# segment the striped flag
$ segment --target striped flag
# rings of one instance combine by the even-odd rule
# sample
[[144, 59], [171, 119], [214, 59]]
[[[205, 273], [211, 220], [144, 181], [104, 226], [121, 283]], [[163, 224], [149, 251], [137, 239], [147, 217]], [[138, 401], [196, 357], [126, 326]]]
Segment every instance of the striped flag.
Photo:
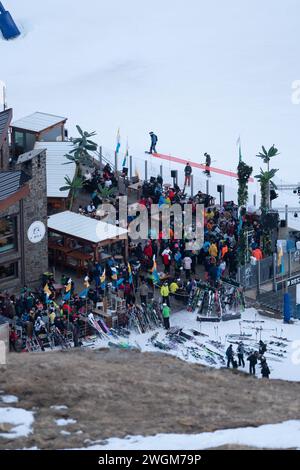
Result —
[[120, 133], [120, 129], [119, 127], [117, 134], [117, 139], [116, 150], [116, 154], [119, 154], [120, 149], [121, 145], [121, 138]]
[[130, 284], [133, 284], [133, 280], [132, 271], [130, 264], [131, 263], [128, 263], [128, 267], [129, 281]]
[[116, 268], [114, 267], [112, 267], [111, 270], [112, 272], [111, 279], [115, 281], [118, 279], [118, 272]]
[[158, 284], [156, 283], [160, 282], [160, 278], [157, 269], [157, 265], [155, 256], [153, 256], [153, 266], [151, 271], [152, 273], [152, 279], [154, 284]]
[[48, 282], [44, 287], [44, 291], [46, 298], [46, 303], [49, 303], [49, 298], [52, 293], [50, 289], [49, 290]]
[[106, 271], [105, 268], [103, 272], [101, 276], [100, 274], [100, 280], [101, 288], [104, 289], [105, 289], [106, 285]]
[[64, 301], [69, 301], [71, 297], [72, 281], [72, 280], [70, 277], [67, 284], [65, 287], [65, 292], [63, 298]]
[[278, 256], [277, 263], [279, 270], [279, 272], [280, 274], [284, 274], [285, 270], [284, 263], [283, 248], [281, 242], [278, 247]]
[[90, 285], [88, 276], [86, 276], [84, 282], [84, 287], [85, 287], [81, 293], [79, 295], [80, 298], [86, 298], [88, 296]]

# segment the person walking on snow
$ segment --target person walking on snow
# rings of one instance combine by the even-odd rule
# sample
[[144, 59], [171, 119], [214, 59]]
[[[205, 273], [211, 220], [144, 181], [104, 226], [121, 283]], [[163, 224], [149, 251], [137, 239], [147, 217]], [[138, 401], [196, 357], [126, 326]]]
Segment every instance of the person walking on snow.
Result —
[[170, 329], [170, 308], [165, 302], [163, 305], [162, 313], [164, 325], [165, 329], [168, 330]]
[[252, 352], [248, 357], [247, 359], [249, 362], [249, 371], [250, 375], [256, 375], [256, 372], [255, 367], [257, 363], [257, 353], [253, 351]]
[[245, 351], [243, 342], [241, 341], [238, 346], [237, 349], [237, 356], [239, 361], [238, 366], [241, 367], [239, 366], [245, 367], [245, 363], [244, 358]]
[[231, 345], [227, 348], [226, 352], [227, 362], [227, 368], [230, 368], [230, 365], [231, 363], [234, 368], [233, 360], [234, 358], [234, 354], [232, 345], [230, 344]]
[[153, 132], [150, 132], [151, 142], [150, 152], [149, 152], [150, 154], [155, 153], [157, 153], [156, 147], [158, 140], [157, 134], [156, 136]]
[[261, 373], [263, 378], [265, 378], [269, 379], [270, 371], [269, 367], [268, 366], [267, 362], [265, 358], [262, 358], [261, 361]]
[[163, 303], [165, 303], [169, 306], [170, 306], [170, 302], [169, 297], [170, 293], [168, 283], [166, 282], [165, 281], [160, 290], [160, 293], [162, 297]]
[[192, 168], [188, 162], [186, 165], [185, 170], [184, 168], [185, 178], [184, 187], [188, 186], [189, 188], [191, 184], [191, 180]]

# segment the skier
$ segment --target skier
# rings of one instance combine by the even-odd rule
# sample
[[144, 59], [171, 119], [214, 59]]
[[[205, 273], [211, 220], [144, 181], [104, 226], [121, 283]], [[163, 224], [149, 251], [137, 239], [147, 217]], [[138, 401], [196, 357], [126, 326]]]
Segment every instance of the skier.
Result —
[[204, 155], [206, 160], [205, 163], [206, 168], [205, 173], [209, 178], [211, 176], [210, 171], [210, 169], [209, 169], [211, 165], [211, 156], [209, 154], [205, 153]]
[[247, 359], [249, 362], [249, 371], [250, 375], [256, 375], [256, 372], [255, 367], [257, 363], [257, 352], [252, 351], [248, 357]]
[[263, 378], [265, 378], [269, 379], [270, 371], [269, 367], [268, 366], [267, 362], [265, 358], [262, 358], [261, 361], [261, 373]]
[[245, 351], [243, 342], [241, 341], [238, 346], [237, 349], [237, 356], [239, 361], [238, 366], [241, 367], [239, 366], [245, 367], [244, 355]]
[[189, 163], [188, 161], [184, 170], [185, 176], [185, 178], [184, 187], [188, 186], [189, 188], [191, 184], [191, 180], [192, 168]]
[[164, 302], [162, 311], [164, 326], [166, 330], [169, 330], [170, 328], [170, 307], [165, 303]]
[[152, 132], [150, 132], [151, 140], [150, 154], [155, 153], [157, 153], [156, 148], [156, 144], [157, 146], [158, 139], [157, 135], [156, 135]]
[[264, 354], [267, 350], [267, 346], [261, 339], [259, 342], [259, 353], [262, 357]]
[[226, 351], [227, 363], [227, 368], [230, 368], [230, 362], [234, 368], [233, 360], [234, 358], [233, 346], [230, 344]]

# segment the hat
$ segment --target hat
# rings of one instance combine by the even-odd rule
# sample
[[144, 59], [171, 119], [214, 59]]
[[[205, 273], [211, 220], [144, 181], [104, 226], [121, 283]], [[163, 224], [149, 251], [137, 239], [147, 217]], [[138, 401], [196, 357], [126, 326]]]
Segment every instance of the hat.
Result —
[[165, 303], [163, 303], [163, 306], [167, 306], [167, 304]]

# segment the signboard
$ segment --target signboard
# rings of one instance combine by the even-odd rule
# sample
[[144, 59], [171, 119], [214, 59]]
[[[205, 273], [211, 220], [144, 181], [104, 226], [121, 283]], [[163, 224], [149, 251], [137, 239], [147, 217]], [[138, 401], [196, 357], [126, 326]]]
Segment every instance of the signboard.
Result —
[[44, 237], [46, 232], [46, 228], [43, 222], [37, 221], [33, 222], [29, 228], [27, 233], [29, 241], [34, 244], [38, 243], [42, 241]]
[[286, 283], [286, 287], [290, 287], [295, 286], [299, 284], [300, 284], [300, 275], [298, 276], [296, 276], [287, 280]]

